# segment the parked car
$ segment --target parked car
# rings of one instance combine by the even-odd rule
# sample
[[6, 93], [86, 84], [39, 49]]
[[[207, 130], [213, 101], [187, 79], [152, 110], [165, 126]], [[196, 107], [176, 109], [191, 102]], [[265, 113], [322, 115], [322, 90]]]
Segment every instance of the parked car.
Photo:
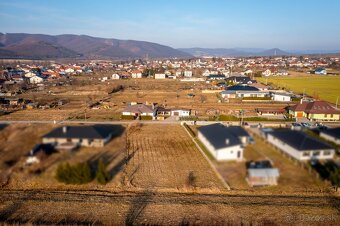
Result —
[[294, 123], [296, 122], [292, 123], [291, 128], [293, 130], [301, 130], [302, 129], [302, 125], [299, 123]]
[[307, 128], [311, 128], [311, 124], [307, 122], [303, 122], [302, 121], [301, 126]]

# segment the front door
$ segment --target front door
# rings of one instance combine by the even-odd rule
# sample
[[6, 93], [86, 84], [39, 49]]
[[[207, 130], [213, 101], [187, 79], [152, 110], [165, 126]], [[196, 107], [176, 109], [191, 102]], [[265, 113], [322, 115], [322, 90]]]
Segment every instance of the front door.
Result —
[[238, 159], [241, 158], [241, 151], [238, 151], [237, 153], [237, 157]]

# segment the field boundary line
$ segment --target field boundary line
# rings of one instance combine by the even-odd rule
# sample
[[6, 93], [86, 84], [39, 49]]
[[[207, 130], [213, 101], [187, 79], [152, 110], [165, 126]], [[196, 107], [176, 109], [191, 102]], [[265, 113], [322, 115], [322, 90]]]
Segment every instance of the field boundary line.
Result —
[[181, 125], [190, 137], [191, 139], [194, 143], [198, 149], [204, 157], [213, 170], [217, 177], [219, 178], [223, 185], [227, 190], [231, 190], [230, 186], [227, 183], [223, 178], [219, 172], [217, 170], [215, 166], [206, 155], [199, 145], [198, 144], [194, 138], [183, 124], [181, 124]]

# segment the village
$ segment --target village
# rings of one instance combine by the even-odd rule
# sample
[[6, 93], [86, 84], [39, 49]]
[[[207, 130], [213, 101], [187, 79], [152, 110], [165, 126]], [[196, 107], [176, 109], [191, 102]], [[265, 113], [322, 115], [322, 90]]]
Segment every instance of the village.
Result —
[[[23, 178], [28, 173], [30, 180], [36, 181], [37, 172], [53, 184], [56, 173], [63, 162], [76, 162], [103, 154], [119, 156], [122, 162], [104, 162], [123, 171], [130, 187], [149, 186], [140, 180], [133, 182], [141, 185], [131, 185], [133, 178], [132, 173], [138, 175], [138, 170], [135, 162], [140, 160], [138, 156], [146, 150], [159, 158], [148, 160], [156, 164], [164, 157], [159, 150], [144, 144], [144, 139], [156, 139], [152, 130], [160, 130], [165, 133], [163, 145], [170, 145], [168, 134], [179, 133], [186, 143], [174, 152], [185, 151], [191, 156], [194, 151], [198, 161], [203, 161], [210, 173], [215, 174], [216, 186], [203, 182], [208, 179], [200, 173], [202, 169], [192, 166], [187, 166], [179, 173], [183, 174], [177, 187], [186, 186], [204, 189], [224, 189], [228, 190], [257, 189], [261, 192], [267, 189], [295, 191], [303, 191], [305, 186], [330, 188], [339, 186], [339, 133], [340, 111], [337, 107], [337, 103], [321, 100], [306, 93], [298, 93], [288, 89], [263, 82], [263, 78], [298, 76], [312, 74], [316, 76], [338, 76], [339, 58], [291, 57], [258, 57], [254, 58], [204, 58], [185, 60], [138, 60], [123, 62], [95, 61], [71, 64], [64, 64], [52, 62], [11, 63], [3, 66], [0, 75], [1, 80], [0, 117], [4, 127], [0, 133], [5, 134], [2, 143], [9, 142], [11, 133], [23, 133], [30, 138], [32, 134], [26, 134], [32, 127], [39, 131], [29, 143], [20, 148], [12, 146], [4, 147], [5, 153], [14, 152], [2, 159], [2, 184], [9, 183], [11, 177]], [[149, 179], [152, 186], [164, 189], [173, 175], [169, 172], [169, 178], [163, 178], [164, 184], [156, 182], [160, 179], [159, 174], [150, 174]], [[123, 186], [119, 182], [124, 176], [115, 177], [115, 171], [104, 182], [116, 188]], [[299, 179], [303, 178], [304, 184], [300, 185], [293, 176], [296, 170], [301, 171]], [[91, 163], [89, 168], [97, 168], [101, 158], [97, 157], [96, 163]], [[142, 143], [135, 143], [134, 136], [141, 136]], [[180, 161], [175, 155], [171, 154], [170, 161]], [[178, 137], [172, 135], [175, 142], [183, 143]], [[96, 153], [86, 151], [92, 146]], [[146, 170], [151, 167], [140, 162]], [[39, 124], [47, 126], [38, 130]], [[114, 142], [118, 148], [110, 148]], [[24, 172], [20, 177], [19, 169]], [[82, 156], [75, 159], [74, 155]], [[40, 180], [39, 185], [45, 186]], [[126, 166], [120, 165], [125, 161]]]

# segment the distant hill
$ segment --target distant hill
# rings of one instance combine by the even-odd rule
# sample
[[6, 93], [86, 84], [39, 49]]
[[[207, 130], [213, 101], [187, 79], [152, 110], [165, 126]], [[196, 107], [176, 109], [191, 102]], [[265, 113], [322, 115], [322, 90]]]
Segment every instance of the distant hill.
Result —
[[142, 58], [146, 57], [155, 58], [170, 58], [174, 57], [183, 58], [192, 57], [192, 55], [173, 48], [155, 43], [141, 41], [112, 39], [100, 38], [83, 35], [74, 35], [70, 34], [64, 35], [56, 35], [56, 36], [40, 34], [12, 33], [8, 33], [6, 34], [0, 33], [0, 58], [27, 58], [36, 59], [59, 58], [75, 58], [73, 57], [92, 59], [112, 59], [135, 58]]
[[213, 56], [217, 57], [230, 56], [271, 56], [278, 55], [276, 56], [286, 55], [290, 55], [290, 53], [284, 51], [277, 48], [272, 49], [268, 49], [244, 48], [180, 48], [181, 51], [188, 53], [197, 57], [204, 56]]

